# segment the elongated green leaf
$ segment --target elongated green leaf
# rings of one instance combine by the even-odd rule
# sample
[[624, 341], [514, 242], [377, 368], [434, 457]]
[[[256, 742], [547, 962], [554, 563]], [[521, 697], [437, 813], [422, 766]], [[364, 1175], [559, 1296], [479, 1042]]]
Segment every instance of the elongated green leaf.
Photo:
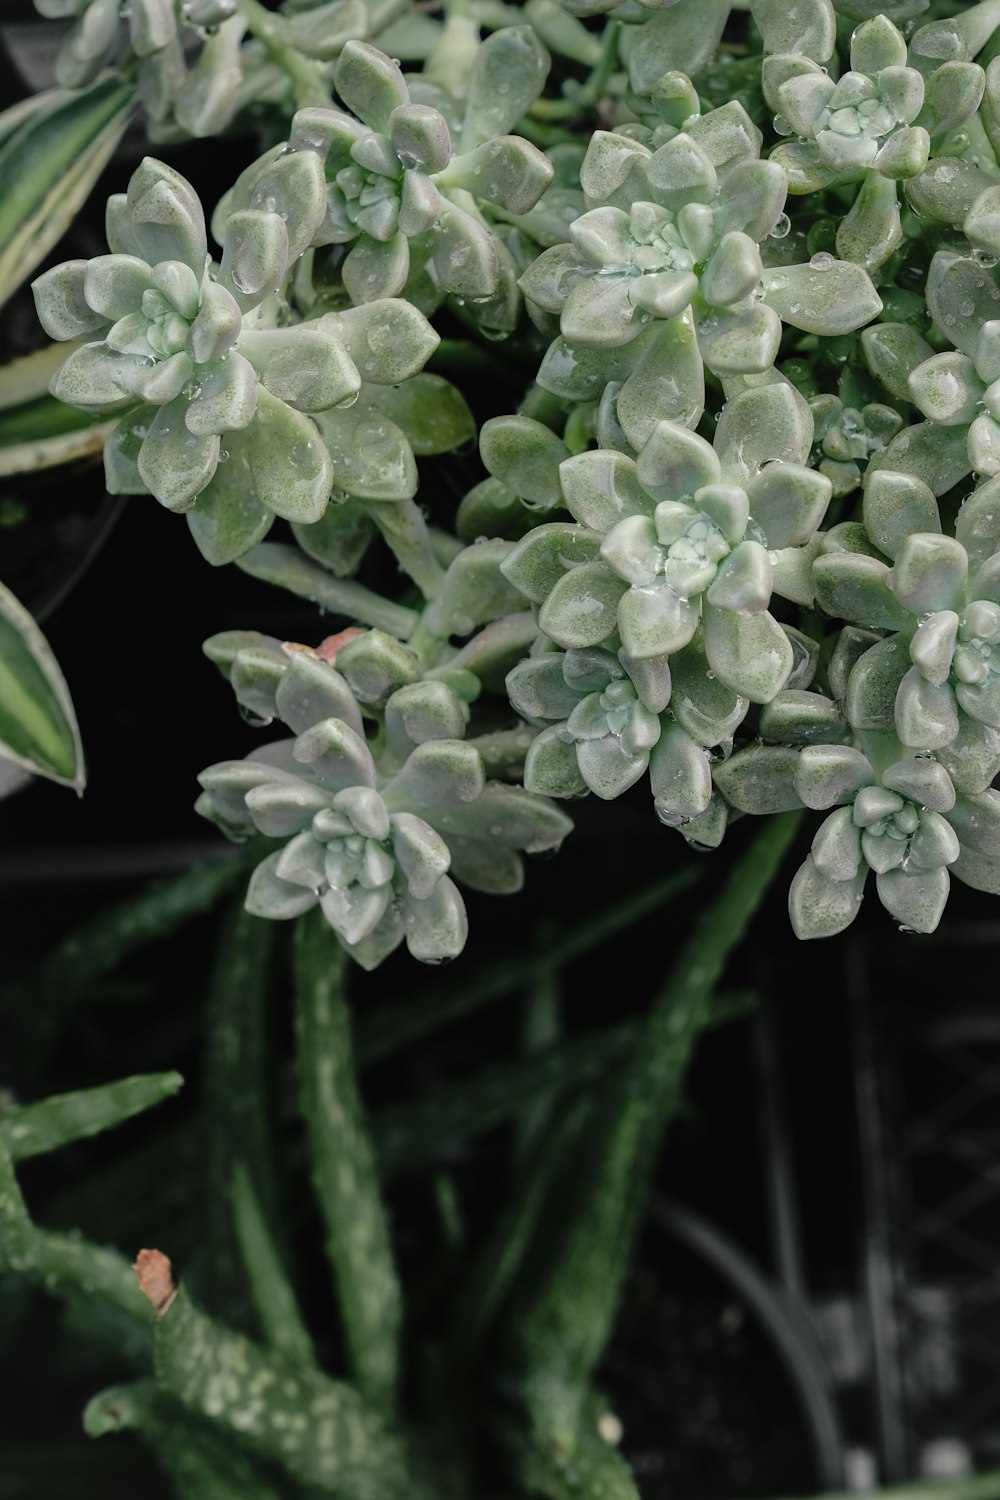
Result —
[[5, 302], [59, 240], [88, 196], [124, 134], [134, 99], [132, 85], [109, 78], [80, 93], [68, 95], [52, 109], [29, 116], [0, 147], [0, 306]]
[[146, 1443], [176, 1487], [176, 1493], [190, 1500], [273, 1500], [281, 1500], [282, 1493], [276, 1481], [265, 1475], [260, 1466], [233, 1443], [211, 1430], [208, 1424], [189, 1418], [172, 1398], [160, 1390], [154, 1380], [148, 1379], [108, 1388], [91, 1399], [83, 1413], [83, 1429], [92, 1439], [121, 1431], [133, 1431]]
[[326, 1229], [326, 1241], [345, 1329], [350, 1362], [361, 1391], [375, 1408], [391, 1415], [398, 1387], [401, 1296], [372, 1144], [356, 1082], [350, 1016], [346, 999], [346, 954], [320, 913], [315, 912], [300, 920], [295, 936], [296, 1021], [303, 1113], [307, 1127], [314, 1189]]
[[69, 690], [47, 641], [26, 609], [0, 583], [0, 754], [27, 770], [82, 792], [86, 780], [79, 732]]
[[50, 1295], [73, 1304], [82, 1294], [102, 1311], [113, 1328], [118, 1350], [129, 1358], [148, 1358], [150, 1343], [148, 1309], [130, 1266], [116, 1251], [93, 1244], [77, 1236], [42, 1230], [32, 1223], [20, 1191], [6, 1144], [0, 1139], [0, 1272], [12, 1271], [40, 1285]]
[[295, 1364], [310, 1366], [315, 1364], [314, 1352], [272, 1231], [272, 1226], [264, 1212], [249, 1166], [240, 1161], [234, 1170], [230, 1194], [235, 1231], [259, 1320], [268, 1343]]
[[71, 96], [68, 90], [54, 88], [23, 99], [8, 107], [0, 113], [0, 148], [29, 119], [39, 119], [56, 108]]
[[206, 1227], [211, 1244], [211, 1284], [215, 1309], [240, 1326], [255, 1321], [272, 1346], [301, 1363], [312, 1363], [310, 1342], [296, 1310], [295, 1299], [285, 1271], [276, 1172], [268, 1112], [269, 1056], [268, 1000], [271, 992], [276, 926], [248, 915], [239, 897], [221, 922], [206, 1010], [203, 1088], [206, 1111], [205, 1169], [208, 1191]]
[[[7, 409], [20, 409], [42, 397], [47, 396], [51, 379], [68, 355], [80, 346], [79, 341], [71, 340], [66, 342], [50, 343], [31, 353], [12, 360], [0, 367], [0, 431], [4, 442], [8, 441]], [[79, 419], [86, 415], [75, 411], [72, 415]]]
[[183, 1084], [182, 1076], [176, 1072], [132, 1076], [112, 1084], [55, 1096], [16, 1108], [0, 1116], [0, 1136], [15, 1161], [41, 1154], [116, 1126], [132, 1116], [152, 1107], [175, 1094]]

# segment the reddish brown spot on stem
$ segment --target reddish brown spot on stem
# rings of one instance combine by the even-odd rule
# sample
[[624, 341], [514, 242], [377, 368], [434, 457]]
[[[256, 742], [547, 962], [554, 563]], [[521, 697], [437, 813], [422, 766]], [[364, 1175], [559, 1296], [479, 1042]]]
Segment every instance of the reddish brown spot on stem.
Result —
[[155, 1249], [144, 1249], [139, 1252], [134, 1268], [139, 1282], [140, 1289], [153, 1305], [158, 1315], [162, 1316], [168, 1309], [176, 1296], [177, 1288], [173, 1280], [171, 1262], [165, 1254]]
[[340, 649], [350, 640], [365, 633], [360, 627], [347, 627], [342, 632], [326, 637], [317, 647], [310, 647], [296, 642], [283, 642], [283, 648], [286, 653], [301, 652], [311, 655], [330, 664], [334, 665]]

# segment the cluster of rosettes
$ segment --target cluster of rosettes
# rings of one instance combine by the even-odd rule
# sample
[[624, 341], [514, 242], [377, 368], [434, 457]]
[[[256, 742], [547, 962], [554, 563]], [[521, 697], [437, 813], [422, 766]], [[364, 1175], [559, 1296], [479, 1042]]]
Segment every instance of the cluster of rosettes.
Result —
[[[787, 232], [785, 171], [778, 163], [759, 159], [763, 135], [736, 101], [702, 115], [695, 113], [652, 150], [631, 127], [593, 134], [579, 172], [586, 208], [569, 226], [569, 242], [546, 249], [520, 278], [529, 311], [543, 330], [556, 336], [539, 369], [540, 387], [568, 401], [602, 401], [604, 419], [620, 421], [627, 443], [638, 449], [650, 432], [647, 411], [694, 426], [705, 409], [704, 368], [723, 380], [768, 372], [777, 358], [783, 322], [811, 333], [838, 335], [854, 331], [879, 313], [882, 304], [864, 268], [826, 254], [768, 270], [766, 241]], [[690, 81], [671, 74], [671, 106], [693, 102]], [[629, 412], [644, 391], [643, 414], [638, 419]]]
[[[501, 572], [536, 607], [540, 637], [534, 653], [511, 671], [507, 684], [514, 706], [542, 731], [529, 749], [524, 784], [538, 793], [568, 797], [588, 788], [604, 798], [614, 798], [638, 780], [649, 766], [657, 813], [700, 845], [720, 841], [726, 813], [713, 795], [711, 757], [728, 751], [752, 704], [765, 705], [801, 674], [811, 657], [805, 638], [770, 613], [773, 594], [805, 606], [813, 602], [810, 563], [831, 494], [830, 479], [806, 466], [814, 434], [809, 406], [790, 384], [778, 382], [739, 394], [723, 409], [711, 443], [677, 422], [659, 421], [635, 458], [608, 448], [567, 456], [558, 465], [559, 502], [575, 519], [538, 525], [513, 546], [500, 563]], [[530, 476], [531, 443], [536, 447], [536, 476], [552, 436], [527, 420], [498, 418], [484, 427], [482, 448], [495, 477], [523, 491]], [[516, 424], [516, 453], [503, 441], [511, 424]]]
[[[317, 80], [283, 140], [243, 172], [212, 219], [222, 259], [210, 261], [201, 209], [184, 179], [148, 161], [109, 210], [109, 256], [56, 268], [36, 283], [42, 320], [53, 337], [90, 340], [66, 361], [54, 389], [64, 400], [121, 418], [106, 452], [109, 484], [187, 511], [199, 547], [215, 563], [245, 556], [281, 515], [301, 548], [261, 547], [243, 565], [303, 591], [356, 570], [370, 538], [381, 531], [426, 601], [417, 612], [347, 586], [410, 644], [368, 631], [317, 653], [242, 634], [209, 643], [246, 711], [285, 723], [296, 737], [204, 773], [201, 809], [234, 836], [282, 840], [253, 876], [248, 905], [262, 916], [292, 916], [316, 903], [359, 963], [372, 966], [402, 941], [429, 962], [455, 955], [465, 942], [465, 911], [454, 880], [485, 891], [518, 887], [522, 852], [558, 846], [570, 824], [548, 798], [618, 797], [648, 774], [657, 816], [699, 848], [718, 846], [732, 818], [806, 807], [828, 813], [790, 893], [793, 924], [803, 938], [840, 932], [855, 916], [870, 869], [884, 904], [903, 926], [929, 932], [940, 920], [951, 876], [1000, 892], [1000, 657], [1000, 287], [1000, 59], [984, 71], [974, 60], [993, 30], [993, 0], [902, 35], [910, 4], [879, 16], [867, 0], [748, 0], [764, 49], [761, 89], [722, 91], [707, 70], [729, 13], [728, 0], [569, 0], [482, 39], [469, 16], [424, 17], [404, 35], [424, 71], [406, 75], [345, 0], [229, 19], [211, 43], [266, 24], [274, 57], [289, 44], [299, 59], [270, 101]], [[416, 455], [447, 451], [471, 437], [471, 414], [457, 390], [421, 369], [438, 340], [429, 322], [448, 298], [452, 315], [490, 338], [518, 332], [517, 353], [549, 343], [520, 413], [486, 422], [480, 448], [489, 476], [458, 508], [459, 551], [416, 506]], [[543, 152], [518, 135], [599, 102], [602, 87], [613, 97], [584, 150], [564, 141]], [[469, 702], [505, 681], [520, 726], [468, 738]], [[541, 100], [550, 60], [539, 35], [593, 75]], [[831, 219], [788, 218], [786, 194], [829, 191]], [[838, 76], [836, 11], [859, 23]], [[614, 12], [602, 40], [572, 17]], [[761, 159], [771, 118], [779, 139]]]
[[[782, 323], [822, 338], [850, 333], [882, 310], [870, 279], [903, 238], [896, 180], [928, 194], [928, 150], [974, 114], [985, 86], [973, 39], [947, 49], [934, 26], [917, 33], [914, 57], [888, 18], [858, 16], [849, 71], [836, 82], [820, 65], [834, 50], [833, 10], [807, 6], [818, 22], [807, 46], [777, 5], [751, 6], [765, 36], [764, 92], [801, 139], [758, 162], [760, 138], [733, 104], [700, 116], [676, 74], [663, 77], [639, 123], [594, 138], [580, 172], [586, 201], [564, 244], [545, 252], [521, 280], [535, 321], [555, 337], [539, 373], [539, 386], [591, 415], [567, 420], [564, 439], [521, 416], [486, 424], [481, 452], [492, 477], [467, 499], [470, 517], [495, 512], [515, 542], [500, 568], [533, 604], [540, 631], [531, 653], [507, 677], [512, 704], [540, 731], [527, 754], [525, 785], [550, 795], [616, 797], [648, 773], [657, 814], [699, 847], [718, 845], [729, 819], [806, 807], [832, 810], [790, 892], [791, 919], [800, 937], [833, 935], [854, 920], [870, 869], [883, 903], [906, 929], [933, 931], [945, 906], [951, 873], [980, 888], [1000, 891], [1000, 798], [990, 787], [1000, 767], [1000, 702], [992, 660], [1000, 617], [999, 507], [988, 484], [968, 498], [949, 537], [936, 502], [970, 473], [1000, 473], [991, 398], [1000, 297], [991, 274], [991, 178], [964, 180], [966, 231], [978, 253], [940, 250], [931, 266], [926, 302], [937, 331], [886, 319], [843, 350], [836, 395], [807, 390], [808, 404], [772, 370]], [[836, 236], [840, 261], [823, 249], [804, 262], [784, 248], [782, 210], [788, 180], [794, 191], [857, 183], [855, 202]], [[703, 362], [727, 394], [711, 445], [692, 431], [704, 416]], [[831, 497], [846, 498], [865, 485], [859, 516], [822, 529]], [[714, 329], [735, 330], [734, 312], [758, 340], [712, 346]], [[738, 225], [720, 217], [757, 199], [761, 213]], [[526, 524], [527, 507], [555, 512], [542, 526]], [[803, 612], [815, 640], [785, 622]], [[846, 624], [824, 641], [823, 618]], [[943, 334], [960, 352], [939, 354]], [[911, 402], [929, 419], [912, 425]], [[599, 451], [579, 452], [593, 432]]]
[[260, 724], [279, 718], [296, 737], [269, 743], [246, 759], [213, 765], [202, 774], [198, 810], [236, 840], [258, 833], [281, 844], [259, 864], [250, 881], [246, 909], [264, 918], [292, 918], [318, 905], [352, 958], [371, 969], [404, 941], [413, 957], [436, 964], [458, 956], [466, 942], [468, 918], [455, 879], [476, 890], [501, 894], [519, 889], [523, 878], [522, 854], [556, 849], [573, 825], [556, 806], [518, 787], [487, 779], [480, 749], [464, 737], [469, 709], [443, 679], [422, 679], [417, 657], [399, 642], [378, 632], [351, 631], [315, 652], [248, 632], [213, 637], [205, 649], [229, 676], [239, 702]]

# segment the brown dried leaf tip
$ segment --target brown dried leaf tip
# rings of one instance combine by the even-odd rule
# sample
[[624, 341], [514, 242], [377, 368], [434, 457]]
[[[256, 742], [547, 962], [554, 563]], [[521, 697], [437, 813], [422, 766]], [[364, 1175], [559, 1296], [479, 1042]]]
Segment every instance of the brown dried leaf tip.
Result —
[[133, 1268], [137, 1275], [140, 1289], [153, 1305], [159, 1317], [168, 1310], [176, 1295], [177, 1289], [172, 1276], [171, 1260], [163, 1253], [155, 1249], [143, 1249], [139, 1253]]

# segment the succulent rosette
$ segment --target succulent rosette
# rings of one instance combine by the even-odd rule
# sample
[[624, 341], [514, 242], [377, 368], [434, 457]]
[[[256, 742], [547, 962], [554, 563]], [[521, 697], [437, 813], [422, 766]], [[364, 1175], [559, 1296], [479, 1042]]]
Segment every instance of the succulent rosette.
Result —
[[263, 719], [269, 709], [292, 730], [296, 738], [269, 744], [243, 761], [224, 762], [202, 772], [198, 810], [235, 839], [261, 834], [284, 842], [253, 872], [246, 907], [259, 916], [281, 919], [297, 916], [318, 904], [347, 951], [365, 968], [373, 968], [404, 941], [413, 957], [432, 964], [456, 957], [465, 945], [468, 927], [464, 903], [452, 875], [475, 889], [501, 893], [518, 889], [523, 878], [521, 854], [557, 848], [571, 828], [570, 820], [550, 803], [519, 788], [487, 780], [479, 749], [464, 740], [467, 706], [443, 680], [413, 680], [390, 686], [401, 675], [415, 678], [417, 663], [401, 644], [357, 639], [346, 652], [353, 676], [380, 697], [390, 687], [381, 708], [365, 705], [379, 729], [367, 736], [359, 703], [345, 676], [328, 661], [306, 649], [248, 636], [220, 638], [209, 647], [229, 674], [240, 701]]
[[[523, 138], [502, 134], [526, 106], [520, 87], [513, 96], [514, 113], [503, 96], [512, 87], [497, 76], [506, 65], [544, 77], [547, 57], [530, 27], [500, 32], [477, 48], [466, 113], [455, 152], [446, 115], [429, 103], [415, 102], [398, 64], [368, 42], [349, 41], [333, 69], [336, 91], [348, 111], [310, 107], [294, 116], [289, 146], [294, 153], [314, 153], [326, 164], [326, 215], [314, 238], [317, 245], [346, 246], [340, 270], [347, 293], [356, 304], [401, 293], [411, 273], [413, 243], [441, 291], [466, 297], [488, 298], [498, 290], [505, 253], [482, 210], [492, 204], [514, 215], [529, 211], [552, 180], [553, 170], [545, 155]], [[239, 183], [232, 202], [240, 203]], [[252, 168], [243, 181], [252, 184]]]
[[[909, 375], [909, 392], [914, 403], [928, 420], [941, 427], [961, 429], [967, 437], [968, 466], [977, 473], [988, 475], [1000, 474], [1000, 320], [993, 318], [981, 325], [971, 355], [957, 349], [934, 354], [916, 366]], [[985, 279], [985, 272], [977, 266], [978, 276]]]
[[188, 512], [195, 537], [210, 562], [228, 562], [262, 539], [277, 514], [302, 525], [317, 522], [325, 512], [333, 487], [333, 463], [310, 414], [356, 402], [364, 379], [396, 384], [418, 371], [438, 340], [423, 316], [408, 304], [388, 301], [279, 328], [277, 290], [311, 239], [325, 211], [325, 187], [318, 159], [305, 153], [286, 156], [259, 175], [256, 195], [226, 219], [221, 264], [209, 262], [204, 216], [197, 196], [183, 176], [149, 158], [133, 174], [127, 193], [110, 199], [108, 214], [109, 255], [57, 265], [33, 283], [42, 326], [56, 339], [91, 338], [67, 357], [50, 386], [57, 398], [93, 413], [123, 414], [104, 451], [108, 485], [112, 492], [151, 493], [169, 509]]
[[179, 45], [179, 34], [187, 28], [217, 28], [233, 16], [238, 8], [238, 0], [125, 0], [124, 5], [118, 0], [35, 0], [37, 11], [47, 19], [72, 20], [73, 25], [56, 59], [56, 77], [64, 87], [78, 88], [92, 81], [114, 58], [119, 49], [120, 21], [126, 19], [131, 50], [141, 60], [155, 59], [174, 52]]
[[618, 349], [636, 339], [653, 321], [677, 318], [693, 306], [703, 360], [718, 374], [767, 369], [777, 353], [781, 320], [760, 302], [762, 264], [758, 244], [771, 233], [781, 214], [787, 184], [779, 167], [758, 160], [762, 136], [739, 104], [734, 103], [695, 119], [654, 151], [629, 135], [598, 131], [592, 136], [580, 173], [588, 209], [570, 227], [570, 242], [545, 250], [520, 280], [529, 306], [541, 322], [558, 319], [560, 338], [572, 349]]
[[850, 68], [836, 81], [817, 64], [804, 57], [771, 57], [766, 72], [769, 97], [779, 113], [775, 126], [782, 134], [797, 134], [801, 143], [790, 147], [779, 146], [773, 156], [787, 168], [793, 192], [837, 181], [852, 181], [871, 169], [890, 179], [916, 175], [926, 165], [930, 142], [926, 129], [914, 124], [924, 103], [924, 80], [918, 69], [908, 66], [906, 41], [896, 26], [883, 14], [864, 21], [853, 33], [850, 48]]
[[1000, 768], [1000, 678], [992, 656], [1000, 640], [1000, 481], [990, 480], [965, 500], [957, 516], [954, 537], [943, 534], [937, 503], [931, 490], [917, 477], [882, 469], [870, 474], [864, 498], [864, 537], [852, 529], [829, 533], [813, 566], [817, 601], [827, 611], [866, 627], [893, 631], [891, 635], [870, 645], [850, 675], [845, 708], [852, 724], [896, 733], [901, 743], [916, 750], [937, 752], [962, 792], [983, 792]]
[[[809, 856], [793, 880], [788, 896], [793, 928], [802, 937], [830, 936], [851, 924], [860, 905], [868, 873], [874, 870], [879, 900], [900, 923], [912, 930], [926, 932], [936, 929], [950, 893], [949, 867], [959, 859], [961, 839], [949, 819], [957, 804], [956, 791], [945, 768], [934, 761], [905, 755], [878, 772], [863, 752], [848, 745], [804, 747], [798, 754], [795, 785], [805, 805], [817, 808], [836, 807], [816, 833]], [[964, 821], [975, 811], [991, 821], [994, 838], [1000, 833], [1000, 795], [991, 794], [964, 804]]]
[[781, 689], [793, 666], [792, 648], [784, 631], [768, 610], [772, 591], [812, 601], [807, 548], [823, 518], [831, 491], [829, 479], [805, 467], [814, 430], [807, 405], [790, 385], [777, 384], [742, 393], [727, 405], [717, 425], [714, 446], [678, 423], [659, 422], [635, 459], [606, 449], [580, 454], [561, 463], [560, 476], [566, 505], [579, 524], [542, 526], [516, 544], [501, 568], [539, 607], [539, 628], [567, 650], [599, 647], [616, 633], [630, 662], [668, 660], [690, 643], [700, 628], [710, 672], [731, 692], [761, 704]]
[[543, 328], [557, 334], [537, 377], [543, 388], [567, 399], [599, 398], [609, 382], [648, 384], [651, 374], [661, 375], [661, 415], [694, 425], [704, 404], [703, 365], [721, 378], [768, 371], [777, 355], [784, 321], [807, 332], [834, 335], [854, 330], [878, 314], [882, 304], [864, 269], [828, 256], [767, 271], [760, 247], [780, 226], [788, 180], [779, 164], [758, 158], [763, 135], [736, 101], [692, 118], [653, 151], [631, 133], [596, 131], [592, 137], [580, 173], [588, 209], [569, 226], [570, 242], [545, 249], [520, 280], [530, 311]]
[[860, 485], [870, 459], [882, 452], [906, 424], [894, 407], [878, 402], [869, 402], [860, 407], [846, 406], [838, 396], [820, 394], [809, 401], [815, 424], [815, 441], [812, 456], [812, 464], [831, 481], [834, 497], [839, 498], [851, 493]]

